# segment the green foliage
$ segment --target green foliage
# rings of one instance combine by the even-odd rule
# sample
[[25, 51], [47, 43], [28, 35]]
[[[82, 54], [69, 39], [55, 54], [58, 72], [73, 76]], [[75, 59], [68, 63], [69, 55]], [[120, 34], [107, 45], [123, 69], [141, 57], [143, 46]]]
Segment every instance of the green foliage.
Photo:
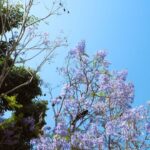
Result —
[[[6, 111], [11, 111], [13, 116], [0, 122], [0, 149], [4, 150], [12, 149], [10, 150], [15, 150], [19, 148], [21, 150], [26, 150], [30, 149], [30, 140], [33, 138], [37, 138], [42, 132], [42, 127], [46, 124], [44, 119], [46, 115], [47, 105], [47, 101], [37, 100], [35, 99], [39, 96], [42, 95], [41, 88], [40, 89], [41, 83], [40, 78], [33, 69], [27, 68], [19, 66], [15, 66], [12, 58], [5, 55], [12, 47], [12, 43], [7, 41], [0, 41], [0, 75], [4, 69], [9, 69], [9, 72], [6, 77], [0, 89], [0, 114], [2, 114]], [[23, 17], [24, 10], [22, 5], [19, 4], [13, 5], [14, 4], [6, 5], [8, 3], [4, 0], [0, 2], [0, 34], [1, 36], [4, 32], [8, 32], [14, 28], [18, 28], [22, 25]], [[33, 16], [29, 16], [27, 20], [27, 26], [39, 19]], [[5, 63], [8, 68], [3, 68]]]
[[[0, 93], [4, 93], [11, 90], [12, 89], [30, 80], [33, 75], [33, 77], [32, 82], [26, 85], [21, 88], [19, 88], [10, 93], [8, 96], [17, 95], [16, 98], [16, 102], [17, 100], [18, 104], [25, 105], [27, 105], [31, 103], [33, 101], [31, 100], [37, 97], [35, 96], [41, 95], [41, 90], [39, 86], [40, 85], [40, 81], [39, 77], [35, 74], [35, 72], [30, 69], [26, 69], [23, 67], [19, 67], [13, 66], [15, 67], [12, 67], [2, 86], [2, 88], [0, 88]], [[14, 110], [10, 107], [9, 106], [10, 104], [2, 96], [3, 104], [4, 105], [6, 110]]]
[[105, 97], [106, 96], [105, 92], [103, 92], [93, 93], [95, 92], [91, 93], [91, 96], [95, 97], [96, 96], [101, 97]]
[[[10, 71], [7, 77], [6, 78], [4, 83], [0, 89], [1, 99], [1, 111], [9, 111], [7, 110], [13, 111], [13, 116], [2, 123], [0, 123], [0, 141], [2, 140], [3, 134], [4, 136], [6, 130], [13, 131], [14, 131], [14, 133], [15, 139], [12, 138], [12, 140], [19, 141], [12, 146], [16, 147], [24, 147], [28, 149], [29, 149], [30, 146], [29, 141], [33, 138], [35, 138], [39, 136], [39, 134], [42, 134], [42, 128], [44, 124], [45, 126], [45, 121], [44, 119], [46, 115], [47, 105], [47, 101], [40, 101], [34, 100], [37, 96], [43, 94], [41, 93], [40, 84], [40, 79], [33, 70], [22, 67], [13, 66]], [[33, 117], [34, 119], [34, 130], [30, 131], [29, 130], [29, 126], [24, 124], [23, 122], [24, 118], [28, 118], [29, 117]], [[30, 80], [31, 76], [32, 73], [33, 78], [31, 82], [28, 84], [22, 87], [15, 90], [9, 94], [8, 95], [4, 95], [2, 94]], [[2, 147], [4, 146], [3, 144]]]
[[100, 92], [95, 94], [100, 97], [105, 97], [106, 96], [105, 92]]
[[4, 97], [4, 98], [7, 102], [9, 107], [13, 109], [13, 110], [17, 108], [17, 109], [22, 107], [22, 105], [17, 103], [19, 102], [16, 101], [16, 96], [8, 96], [6, 95], [2, 97]]
[[22, 24], [23, 18], [23, 5], [19, 4], [19, 3], [15, 5], [10, 4], [12, 5], [10, 5], [6, 3], [8, 2], [1, 2], [0, 7], [0, 35], [3, 32], [5, 32], [9, 31], [13, 28], [17, 28]]

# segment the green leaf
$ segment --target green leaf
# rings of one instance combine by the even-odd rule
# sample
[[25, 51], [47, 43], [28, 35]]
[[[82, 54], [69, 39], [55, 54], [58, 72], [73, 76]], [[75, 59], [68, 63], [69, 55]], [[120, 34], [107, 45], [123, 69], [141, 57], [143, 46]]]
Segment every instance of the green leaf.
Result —
[[12, 109], [21, 108], [22, 106], [23, 105], [19, 104], [18, 103], [16, 100], [16, 96], [10, 96], [4, 95], [5, 100], [8, 102], [8, 106], [12, 108]]
[[66, 136], [65, 139], [67, 141], [71, 140], [70, 139], [70, 136]]
[[97, 96], [101, 97], [105, 97], [106, 96], [105, 92], [100, 92], [96, 94]]
[[105, 92], [101, 92], [97, 93], [93, 92], [92, 91], [91, 96], [95, 97], [96, 96], [101, 97], [105, 97], [106, 96]]

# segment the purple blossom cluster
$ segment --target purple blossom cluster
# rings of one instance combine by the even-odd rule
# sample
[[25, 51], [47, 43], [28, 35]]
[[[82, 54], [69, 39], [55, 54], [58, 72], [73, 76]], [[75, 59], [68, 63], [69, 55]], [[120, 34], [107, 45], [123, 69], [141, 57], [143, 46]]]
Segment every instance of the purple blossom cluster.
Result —
[[28, 126], [30, 131], [33, 131], [35, 128], [35, 121], [33, 117], [27, 117], [22, 120], [24, 121], [22, 121], [25, 126]]
[[[54, 117], [55, 125], [54, 129], [50, 130], [49, 134], [45, 134], [40, 138], [36, 140], [35, 149], [45, 150], [53, 150], [57, 149], [64, 150], [108, 150], [113, 149], [118, 150], [129, 149], [129, 150], [133, 149], [142, 150], [150, 148], [150, 115], [149, 110], [150, 105], [147, 106], [147, 108], [143, 106], [132, 108], [132, 105], [134, 97], [134, 87], [132, 83], [126, 81], [127, 75], [127, 70], [119, 71], [110, 71], [109, 68], [110, 63], [106, 59], [107, 53], [104, 51], [98, 51], [95, 56], [91, 58], [86, 54], [85, 49], [85, 42], [81, 41], [76, 48], [70, 51], [66, 59], [67, 65], [61, 68], [60, 71], [64, 77], [65, 81], [60, 94], [56, 99], [52, 100], [52, 106], [54, 113]], [[34, 142], [35, 140], [31, 141]]]
[[85, 54], [85, 41], [84, 40], [80, 42], [79, 42], [77, 46], [75, 46], [77, 47], [71, 50], [70, 49], [70, 53], [69, 51], [70, 56], [74, 57], [78, 56], [76, 57], [80, 57], [80, 56]]

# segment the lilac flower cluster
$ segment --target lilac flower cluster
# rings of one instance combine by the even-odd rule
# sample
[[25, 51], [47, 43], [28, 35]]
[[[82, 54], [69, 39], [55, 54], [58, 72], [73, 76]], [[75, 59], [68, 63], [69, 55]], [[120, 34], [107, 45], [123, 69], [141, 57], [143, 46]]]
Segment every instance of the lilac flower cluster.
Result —
[[93, 149], [97, 150], [112, 149], [147, 149], [150, 144], [150, 121], [149, 104], [146, 110], [144, 106], [133, 108], [131, 107], [134, 97], [134, 87], [132, 83], [126, 81], [127, 74], [127, 70], [121, 71], [110, 71], [109, 68], [110, 63], [106, 59], [106, 55], [107, 55], [105, 51], [98, 51], [92, 59], [86, 54], [85, 49], [85, 42], [81, 41], [76, 48], [70, 51], [66, 59], [66, 67], [61, 68], [60, 71], [63, 75], [65, 80], [64, 85], [60, 94], [56, 99], [52, 100], [52, 106], [54, 113], [54, 117], [55, 125], [54, 129], [50, 131], [49, 136], [46, 134], [41, 137], [36, 144], [37, 149], [45, 150], [53, 150], [57, 149], [64, 150], [76, 150], [74, 149], [83, 150], [89, 150]]
[[73, 49], [69, 52], [70, 56], [75, 57], [77, 56], [78, 57], [85, 54], [85, 41], [84, 40], [80, 42], [79, 42], [77, 46], [75, 46], [77, 47]]

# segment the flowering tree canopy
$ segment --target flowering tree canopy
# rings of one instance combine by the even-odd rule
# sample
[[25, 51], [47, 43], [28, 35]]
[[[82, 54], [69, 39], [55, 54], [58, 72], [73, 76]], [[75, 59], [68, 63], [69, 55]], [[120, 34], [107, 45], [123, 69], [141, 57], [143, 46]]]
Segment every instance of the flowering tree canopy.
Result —
[[110, 71], [109, 69], [110, 63], [106, 59], [106, 55], [107, 55], [105, 51], [99, 51], [94, 55], [92, 59], [88, 56], [85, 50], [85, 42], [81, 41], [76, 48], [71, 50], [66, 58], [66, 66], [59, 69], [64, 78], [63, 87], [60, 95], [51, 101], [52, 109], [54, 113], [54, 121], [55, 123], [54, 128], [44, 128], [45, 135], [38, 139], [32, 140], [33, 149], [48, 150], [52, 150], [56, 149], [61, 150], [89, 150], [93, 149], [98, 150], [133, 150], [150, 149], [150, 134], [149, 105], [146, 107], [142, 106], [134, 108], [131, 107], [134, 97], [134, 87], [132, 83], [126, 81], [127, 71]]

